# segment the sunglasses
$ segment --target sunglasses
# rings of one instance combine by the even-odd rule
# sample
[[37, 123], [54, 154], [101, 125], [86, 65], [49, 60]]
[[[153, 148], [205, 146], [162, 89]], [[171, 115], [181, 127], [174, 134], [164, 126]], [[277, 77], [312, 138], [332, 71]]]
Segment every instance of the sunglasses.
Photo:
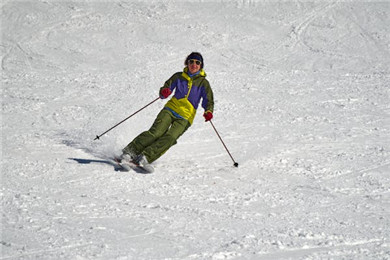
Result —
[[196, 63], [196, 65], [201, 65], [201, 61], [193, 59], [191, 59], [187, 62], [190, 64]]

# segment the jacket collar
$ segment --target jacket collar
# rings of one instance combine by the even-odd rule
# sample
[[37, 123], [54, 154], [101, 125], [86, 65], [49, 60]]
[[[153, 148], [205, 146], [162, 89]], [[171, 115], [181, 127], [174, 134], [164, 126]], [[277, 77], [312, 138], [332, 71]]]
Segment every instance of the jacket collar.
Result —
[[[201, 69], [199, 73], [195, 75], [193, 75], [193, 79], [194, 78], [198, 76], [206, 77], [207, 74], [205, 73], [204, 69]], [[187, 77], [185, 78], [190, 77], [189, 74], [188, 67], [185, 67], [183, 70], [183, 75], [184, 73]]]

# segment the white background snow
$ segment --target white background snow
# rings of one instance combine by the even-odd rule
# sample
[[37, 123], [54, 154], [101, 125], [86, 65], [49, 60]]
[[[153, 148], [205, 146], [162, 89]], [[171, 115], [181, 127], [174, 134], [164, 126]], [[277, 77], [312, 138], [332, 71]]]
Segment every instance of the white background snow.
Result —
[[[273, 259], [343, 259], [379, 260], [390, 259], [390, 101], [389, 97], [390, 37], [389, 2], [317, 1], [144, 1], [6, 1], [1, 1], [2, 104], [1, 259]], [[205, 60], [205, 69], [215, 95], [214, 123], [239, 166], [235, 167], [209, 123], [205, 123], [200, 109], [193, 125], [182, 137], [177, 144], [154, 164], [155, 173], [149, 175], [115, 170], [106, 158], [116, 154], [141, 131], [148, 129], [166, 101], [158, 101], [95, 142], [95, 137], [157, 97], [159, 88], [174, 73], [182, 70], [185, 57], [192, 51], [201, 51]]]

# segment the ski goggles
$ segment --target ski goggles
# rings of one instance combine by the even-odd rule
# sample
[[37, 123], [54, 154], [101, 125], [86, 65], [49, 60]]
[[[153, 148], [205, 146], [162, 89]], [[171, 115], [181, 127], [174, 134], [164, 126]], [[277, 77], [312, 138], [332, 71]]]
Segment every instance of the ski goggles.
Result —
[[190, 64], [194, 64], [195, 63], [197, 65], [201, 65], [201, 61], [195, 59], [192, 59], [188, 60], [189, 65]]

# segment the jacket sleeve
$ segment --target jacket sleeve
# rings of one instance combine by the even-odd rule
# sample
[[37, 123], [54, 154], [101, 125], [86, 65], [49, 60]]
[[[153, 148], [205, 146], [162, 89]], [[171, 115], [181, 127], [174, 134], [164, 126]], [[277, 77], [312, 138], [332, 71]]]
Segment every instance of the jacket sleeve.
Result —
[[206, 79], [204, 85], [204, 90], [202, 103], [202, 107], [203, 107], [205, 111], [209, 111], [213, 113], [214, 109], [214, 101], [213, 92], [208, 81]]
[[172, 92], [173, 92], [173, 91], [176, 87], [176, 86], [178, 75], [180, 75], [179, 71], [178, 73], [176, 73], [169, 78], [160, 89], [159, 93], [161, 97], [161, 91], [165, 88], [170, 88]]

